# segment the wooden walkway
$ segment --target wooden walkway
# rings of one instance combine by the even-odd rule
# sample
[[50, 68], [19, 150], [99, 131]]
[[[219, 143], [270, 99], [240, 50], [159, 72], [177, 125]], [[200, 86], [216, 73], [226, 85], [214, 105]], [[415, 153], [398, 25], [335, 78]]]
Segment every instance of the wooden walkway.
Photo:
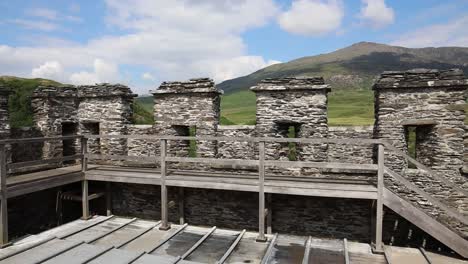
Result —
[[[106, 136], [76, 136], [7, 140], [0, 141], [0, 245], [8, 244], [8, 228], [7, 199], [12, 197], [76, 182], [82, 182], [82, 199], [83, 219], [89, 219], [89, 200], [93, 198], [88, 193], [88, 181], [97, 181], [161, 185], [161, 221], [159, 229], [164, 230], [170, 229], [168, 218], [168, 186], [256, 192], [259, 196], [258, 214], [259, 222], [257, 241], [268, 241], [265, 229], [268, 214], [265, 205], [265, 194], [283, 194], [325, 197], [367, 199], [376, 200], [374, 227], [374, 250], [384, 252], [384, 246], [382, 242], [383, 206], [387, 206], [462, 256], [468, 259], [468, 242], [459, 235], [420, 210], [412, 204], [391, 192], [385, 187], [384, 176], [391, 177], [446, 212], [449, 216], [464, 224], [468, 224], [468, 219], [458, 212], [453, 210], [400, 175], [385, 166], [385, 152], [392, 152], [392, 155], [400, 155], [419, 169], [424, 171], [456, 191], [468, 196], [468, 191], [437, 174], [386, 142], [373, 139], [313, 139], [259, 138], [193, 137], [159, 136], [132, 136], [110, 135]], [[265, 157], [265, 142], [319, 144], [376, 145], [378, 150], [377, 155], [378, 159], [376, 164], [362, 164], [327, 162], [270, 160]], [[168, 156], [167, 140], [244, 141], [258, 144], [258, 159], [225, 159], [180, 157]], [[6, 164], [5, 144], [33, 142], [64, 139], [80, 139], [82, 153], [72, 156], [35, 161]], [[87, 138], [113, 138], [151, 140], [160, 140], [160, 157], [136, 157], [113, 155], [92, 155], [87, 152]], [[269, 175], [266, 166], [285, 169], [296, 169], [309, 168], [330, 170], [365, 171], [375, 174], [375, 185], [365, 181], [352, 179], [329, 179], [281, 174]], [[194, 170], [173, 170], [168, 167], [168, 163], [183, 163], [200, 164], [200, 168], [213, 166], [230, 166], [234, 169], [244, 166], [256, 167], [257, 172], [232, 172], [235, 170], [221, 172]], [[48, 170], [6, 178], [8, 170], [21, 169], [25, 167], [51, 163], [59, 163], [72, 160], [81, 160], [81, 165]], [[90, 158], [105, 160], [127, 160], [143, 159], [159, 166], [159, 169], [96, 165], [88, 164]]]
[[327, 240], [307, 237], [280, 235], [267, 235], [267, 242], [256, 242], [258, 234], [251, 232], [219, 229], [215, 227], [200, 227], [188, 225], [173, 225], [169, 231], [159, 231], [160, 222], [124, 218], [111, 216], [107, 217], [97, 216], [89, 220], [78, 220], [33, 236], [17, 241], [10, 247], [0, 250], [0, 263], [20, 263], [24, 264], [43, 263], [65, 263], [69, 264], [88, 263], [115, 264], [138, 263], [187, 263], [248, 263], [255, 264], [280, 263], [350, 264], [423, 263], [444, 263], [463, 264], [468, 262], [428, 252], [423, 252], [419, 250], [393, 247], [386, 247], [386, 255], [373, 254], [369, 244], [350, 242], [343, 240]]

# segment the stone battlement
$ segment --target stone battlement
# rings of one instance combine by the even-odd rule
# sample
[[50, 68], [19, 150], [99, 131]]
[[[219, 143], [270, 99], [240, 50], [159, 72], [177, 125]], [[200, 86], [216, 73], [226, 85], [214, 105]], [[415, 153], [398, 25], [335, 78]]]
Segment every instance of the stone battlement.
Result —
[[468, 81], [465, 77], [462, 70], [458, 69], [443, 70], [425, 69], [412, 69], [414, 70], [402, 71], [387, 71], [381, 74], [379, 78], [374, 85], [373, 89], [405, 88], [417, 88], [440, 87], [444, 87], [448, 89], [459, 89], [463, 86], [468, 86]]
[[80, 86], [68, 85], [43, 85], [38, 87], [33, 93], [33, 98], [52, 97], [78, 97], [82, 98], [95, 97], [110, 97], [115, 96], [132, 97], [136, 97], [137, 95], [132, 93], [131, 89], [124, 85], [118, 84], [100, 83], [102, 84]]
[[323, 77], [290, 77], [286, 78], [268, 78], [263, 80], [255, 86], [250, 89], [255, 92], [264, 91], [291, 90], [319, 90], [324, 89], [328, 91], [330, 90], [329, 85], [325, 84]]
[[187, 81], [183, 81], [165, 82], [162, 83], [157, 90], [150, 92], [153, 94], [169, 94], [190, 93], [217, 93], [222, 94], [223, 92], [215, 87], [214, 81], [209, 78], [195, 78]]

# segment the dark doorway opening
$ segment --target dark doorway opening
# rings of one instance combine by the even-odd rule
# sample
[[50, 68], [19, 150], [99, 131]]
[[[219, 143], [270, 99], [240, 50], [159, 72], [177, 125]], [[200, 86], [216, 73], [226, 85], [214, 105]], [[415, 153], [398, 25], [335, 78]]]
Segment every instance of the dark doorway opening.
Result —
[[[281, 137], [288, 138], [297, 138], [300, 132], [300, 129], [301, 125], [297, 123], [279, 122], [277, 124], [277, 129], [278, 133]], [[288, 158], [288, 160], [293, 161], [297, 161], [298, 159], [298, 147], [297, 143], [293, 142], [290, 142], [286, 144], [283, 144], [282, 149], [280, 152], [280, 156], [284, 156]]]
[[[64, 157], [67, 156], [75, 155], [77, 152], [77, 140], [75, 139], [66, 139], [62, 141], [63, 146], [62, 150], [62, 154]], [[62, 136], [68, 136], [77, 135], [78, 129], [78, 125], [77, 123], [65, 122], [67, 123], [62, 123]], [[70, 164], [76, 162], [72, 160], [73, 161], [69, 161], [63, 162], [66, 164]]]
[[[185, 153], [187, 156], [192, 157], [197, 157], [197, 144], [196, 140], [186, 140], [184, 141], [177, 141], [177, 147], [175, 147], [179, 149], [179, 152]], [[173, 127], [177, 136], [186, 136], [195, 137], [196, 135], [196, 126], [189, 126], [175, 125]]]

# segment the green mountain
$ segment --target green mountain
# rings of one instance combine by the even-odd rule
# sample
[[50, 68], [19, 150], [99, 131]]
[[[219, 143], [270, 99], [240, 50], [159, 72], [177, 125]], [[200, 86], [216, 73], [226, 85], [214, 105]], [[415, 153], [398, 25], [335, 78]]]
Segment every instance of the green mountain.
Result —
[[[62, 85], [61, 83], [51, 80], [37, 78], [33, 79], [22, 78], [10, 76], [0, 76], [0, 84], [12, 90], [9, 100], [10, 124], [12, 127], [33, 126], [33, 118], [31, 106], [31, 95], [36, 88], [41, 85]], [[133, 118], [133, 122], [137, 124], [149, 124], [153, 123], [153, 117], [152, 110], [147, 109], [144, 105], [140, 104], [139, 100], [135, 100], [133, 107], [134, 113]]]
[[222, 82], [217, 86], [226, 92], [222, 99], [222, 115], [225, 119], [237, 124], [255, 124], [255, 94], [247, 90], [263, 79], [293, 76], [323, 76], [332, 87], [332, 91], [329, 95], [328, 114], [329, 125], [372, 125], [374, 120], [373, 107], [373, 94], [370, 88], [375, 79], [381, 72], [391, 70], [405, 70], [415, 68], [433, 68], [440, 69], [459, 68], [463, 69], [468, 77], [468, 48], [458, 47], [424, 48], [414, 49], [367, 42], [361, 42], [330, 53], [300, 58], [289, 62], [277, 64], [264, 68], [249, 75]]
[[361, 42], [330, 53], [300, 58], [289, 62], [272, 65], [255, 72], [249, 75], [225, 81], [219, 84], [218, 87], [228, 93], [240, 90], [245, 90], [266, 78], [274, 78], [290, 76], [322, 76], [335, 88], [356, 88], [369, 87], [375, 77], [383, 71], [396, 70], [405, 70], [415, 68], [435, 68], [440, 69], [457, 68], [461, 68], [468, 74], [468, 48], [462, 47], [420, 48], [416, 49], [400, 47], [368, 42]]

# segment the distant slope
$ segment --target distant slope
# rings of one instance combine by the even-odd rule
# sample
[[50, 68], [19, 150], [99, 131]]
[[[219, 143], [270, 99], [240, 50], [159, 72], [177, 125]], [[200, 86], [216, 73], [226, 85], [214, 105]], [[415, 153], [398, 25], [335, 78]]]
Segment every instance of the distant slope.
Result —
[[[12, 127], [33, 126], [33, 116], [31, 106], [31, 97], [34, 90], [41, 85], [62, 85], [61, 83], [51, 80], [37, 78], [33, 79], [22, 78], [10, 76], [0, 76], [0, 84], [12, 90], [9, 100], [10, 124]], [[152, 110], [149, 111], [135, 100], [133, 107], [134, 111], [133, 122], [137, 124], [153, 124], [153, 117]]]
[[334, 88], [367, 88], [371, 85], [372, 81], [379, 73], [389, 70], [405, 70], [413, 68], [436, 68], [440, 69], [455, 68], [461, 68], [468, 74], [468, 48], [460, 47], [424, 48], [415, 49], [400, 47], [368, 42], [361, 42], [330, 53], [301, 58], [285, 63], [276, 64], [265, 68], [246, 76], [240, 77], [220, 83], [218, 87], [228, 93], [240, 90], [244, 90], [254, 85], [263, 79], [290, 76], [323, 76]]

